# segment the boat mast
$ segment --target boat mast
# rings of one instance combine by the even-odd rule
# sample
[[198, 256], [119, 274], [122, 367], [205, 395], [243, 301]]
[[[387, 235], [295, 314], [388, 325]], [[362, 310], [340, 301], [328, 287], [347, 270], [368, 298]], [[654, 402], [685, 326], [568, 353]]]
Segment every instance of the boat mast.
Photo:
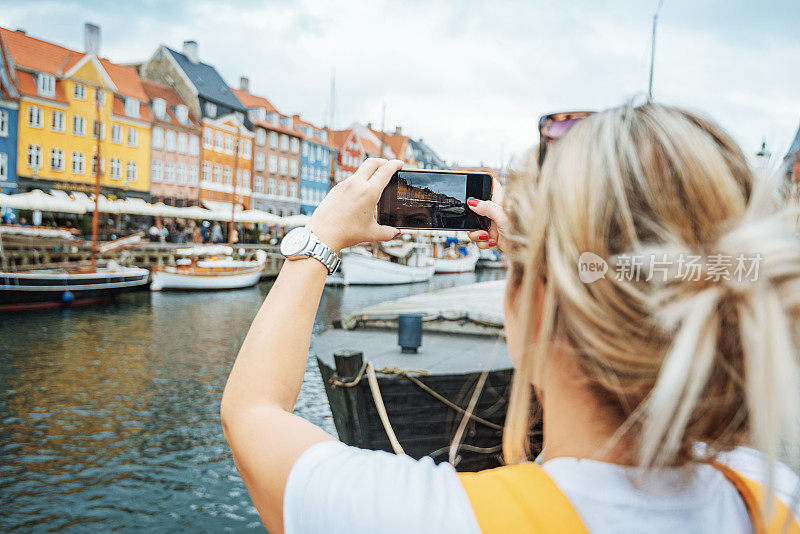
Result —
[[659, 0], [656, 11], [653, 16], [651, 43], [651, 51], [649, 75], [648, 94], [648, 102], [653, 100], [653, 85], [654, 65], [655, 57], [656, 37], [656, 33], [659, 13], [663, 5], [664, 0]]
[[101, 171], [101, 134], [102, 130], [101, 115], [100, 111], [101, 107], [101, 84], [95, 85], [95, 96], [96, 120], [94, 125], [96, 137], [95, 169], [96, 171], [94, 189], [94, 207], [92, 219], [91, 269], [96, 270], [96, 266], [98, 250], [99, 203]]
[[228, 238], [228, 243], [233, 245], [233, 235], [235, 219], [236, 195], [237, 179], [236, 175], [239, 171], [238, 166], [239, 153], [240, 139], [239, 135], [240, 135], [239, 125], [237, 123], [236, 128], [236, 132], [234, 146], [234, 167], [232, 179], [233, 183], [231, 218], [229, 225]]
[[384, 158], [385, 132], [385, 123], [386, 105], [387, 104], [383, 103], [382, 110], [381, 134], [381, 144], [379, 158]]

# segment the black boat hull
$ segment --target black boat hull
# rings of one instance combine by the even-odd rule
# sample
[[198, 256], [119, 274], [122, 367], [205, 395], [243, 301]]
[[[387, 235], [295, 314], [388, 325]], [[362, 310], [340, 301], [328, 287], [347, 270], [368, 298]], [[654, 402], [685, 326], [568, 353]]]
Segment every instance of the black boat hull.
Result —
[[[389, 420], [400, 443], [408, 455], [418, 459], [428, 455], [437, 463], [447, 461], [450, 448], [463, 415], [436, 398], [405, 377], [396, 375], [378, 375], [378, 382]], [[342, 387], [331, 384], [336, 371], [317, 357], [318, 363], [339, 437], [346, 444], [366, 449], [392, 451], [392, 446], [382, 425], [365, 376], [355, 387]], [[490, 427], [472, 419], [467, 424], [457, 455], [456, 469], [460, 471], [475, 471], [500, 466], [502, 430]], [[504, 423], [512, 377], [512, 369], [491, 370], [475, 407], [474, 414], [502, 428]], [[440, 374], [419, 377], [420, 381], [450, 401], [463, 408], [467, 406], [481, 373], [474, 372], [462, 374]]]
[[0, 273], [0, 312], [18, 311], [87, 305], [111, 299], [121, 293], [144, 286], [148, 281], [147, 271], [141, 270], [137, 273], [101, 273], [81, 275], [57, 274], [43, 274], [38, 276], [34, 273]]

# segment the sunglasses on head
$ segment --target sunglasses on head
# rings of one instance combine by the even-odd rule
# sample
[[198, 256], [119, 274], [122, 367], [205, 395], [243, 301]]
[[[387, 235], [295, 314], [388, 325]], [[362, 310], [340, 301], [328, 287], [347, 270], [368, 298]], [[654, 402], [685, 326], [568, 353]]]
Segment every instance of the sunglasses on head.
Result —
[[538, 164], [541, 169], [545, 157], [548, 145], [560, 138], [576, 123], [594, 113], [593, 111], [573, 111], [571, 112], [562, 112], [554, 113], [542, 116], [539, 120], [539, 130], [540, 138]]

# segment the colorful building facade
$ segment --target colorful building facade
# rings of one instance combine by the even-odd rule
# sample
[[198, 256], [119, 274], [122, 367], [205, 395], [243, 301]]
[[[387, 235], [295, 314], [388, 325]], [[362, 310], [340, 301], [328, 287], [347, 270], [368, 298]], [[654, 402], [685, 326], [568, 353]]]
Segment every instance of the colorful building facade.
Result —
[[20, 91], [19, 118], [17, 141], [17, 168], [18, 190], [36, 189], [94, 192], [97, 146], [100, 150], [101, 192], [111, 196], [131, 196], [149, 199], [150, 116], [145, 93], [135, 70], [98, 57], [99, 28], [88, 24], [85, 29], [86, 52], [78, 52], [28, 36], [24, 32], [0, 29], [0, 37], [11, 61], [14, 80]]
[[[17, 193], [17, 145], [19, 94], [16, 88], [12, 82], [11, 73], [6, 59], [6, 55], [0, 42], [0, 193], [7, 194]], [[12, 220], [17, 217], [13, 209], [0, 207], [0, 219], [5, 216]]]
[[173, 89], [179, 98], [188, 108], [190, 117], [202, 127], [201, 158], [199, 197], [202, 204], [213, 209], [225, 209], [232, 203], [245, 208], [251, 208], [251, 186], [253, 129], [246, 109], [214, 67], [200, 61], [197, 41], [184, 41], [182, 53], [163, 45], [159, 46], [149, 60], [141, 66], [141, 73], [144, 78], [167, 85]]
[[333, 146], [336, 150], [334, 154], [334, 159], [336, 163], [331, 184], [332, 186], [342, 181], [354, 173], [367, 156], [367, 153], [360, 137], [353, 129], [346, 129], [344, 130], [333, 130], [329, 132], [330, 139]]
[[425, 169], [435, 169], [444, 170], [448, 168], [446, 162], [439, 157], [434, 150], [421, 139], [417, 140], [410, 138], [408, 139], [414, 154], [414, 159], [418, 168]]
[[191, 119], [187, 106], [181, 102], [177, 95], [170, 87], [143, 79], [142, 84], [148, 96], [153, 119], [151, 137], [150, 176], [152, 201], [180, 207], [198, 205], [200, 201], [201, 136], [203, 130]]
[[304, 134], [301, 143], [300, 191], [300, 211], [304, 214], [312, 214], [329, 190], [330, 186], [334, 150], [328, 143], [328, 132], [308, 122], [301, 119], [299, 115], [293, 115], [294, 128]]
[[234, 91], [237, 97], [248, 108], [250, 120], [254, 123], [255, 132], [253, 166], [253, 208], [282, 216], [300, 214], [299, 182], [301, 162], [301, 134], [293, 128], [293, 118], [281, 114], [266, 98], [250, 93], [247, 78], [243, 78], [240, 82], [240, 88]]

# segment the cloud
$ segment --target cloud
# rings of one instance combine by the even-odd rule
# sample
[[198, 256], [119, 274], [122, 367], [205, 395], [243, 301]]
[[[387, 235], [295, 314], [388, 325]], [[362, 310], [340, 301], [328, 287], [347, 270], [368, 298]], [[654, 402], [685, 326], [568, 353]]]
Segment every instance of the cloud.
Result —
[[[205, 0], [174, 2], [117, 3], [30, 1], [23, 5], [9, 3], [0, 10], [0, 25], [11, 28], [22, 27], [37, 36], [80, 49], [83, 21], [98, 22], [103, 28], [102, 52], [118, 62], [147, 59], [160, 42], [179, 49], [184, 39], [198, 39], [201, 59], [217, 66], [227, 81], [236, 87], [240, 75], [250, 76], [253, 91], [268, 97], [283, 113], [300, 113], [313, 122], [328, 123], [331, 74], [336, 71], [336, 126], [342, 127], [354, 121], [381, 123], [381, 108], [386, 104], [386, 127], [403, 126], [406, 133], [423, 139], [448, 160], [468, 164], [495, 164], [537, 141], [536, 123], [541, 113], [567, 109], [603, 109], [646, 92], [652, 10], [657, 2], [624, 2], [577, 0], [572, 2], [478, 1], [445, 2], [376, 0], [359, 2], [341, 0], [284, 2], [255, 0], [222, 4]], [[763, 135], [776, 154], [788, 145], [800, 118], [800, 70], [793, 67], [800, 52], [800, 39], [794, 27], [800, 8], [793, 1], [781, 0], [767, 7], [742, 0], [719, 0], [690, 4], [666, 0], [660, 19], [654, 91], [657, 100], [702, 110], [729, 130], [749, 155], [756, 151]]]

